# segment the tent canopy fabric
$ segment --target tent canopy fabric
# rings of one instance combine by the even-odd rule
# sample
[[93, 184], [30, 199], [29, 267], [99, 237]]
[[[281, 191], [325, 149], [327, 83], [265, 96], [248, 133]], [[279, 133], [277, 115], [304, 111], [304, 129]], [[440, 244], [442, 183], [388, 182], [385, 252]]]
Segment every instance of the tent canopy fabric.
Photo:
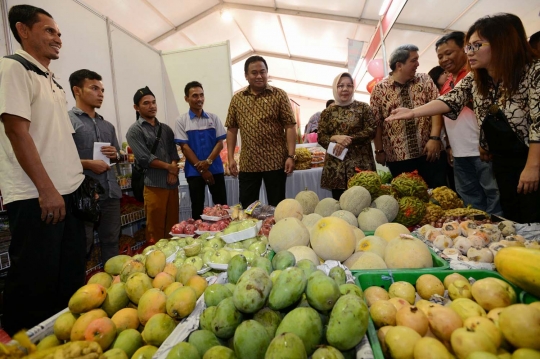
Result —
[[[483, 16], [500, 12], [509, 12], [521, 17], [529, 36], [540, 30], [540, 0], [454, 0], [450, 1], [430, 0], [198, 0], [83, 0], [84, 3], [159, 50], [168, 51], [214, 43], [229, 40], [232, 62], [233, 85], [235, 91], [247, 85], [243, 67], [246, 58], [255, 54], [263, 56], [268, 64], [271, 83], [300, 98], [326, 100], [332, 97], [331, 83], [334, 77], [347, 69], [349, 39], [363, 41], [363, 57], [376, 33], [380, 17], [379, 12], [383, 3], [404, 3], [395, 22], [384, 40], [388, 55], [399, 45], [411, 43], [420, 48], [420, 66], [417, 71], [426, 73], [433, 67], [438, 65], [434, 45], [437, 39], [445, 33], [456, 30], [465, 32], [474, 21]], [[357, 99], [369, 102], [366, 86], [372, 77], [364, 68], [357, 76]], [[373, 58], [382, 58], [382, 52], [380, 48]]]

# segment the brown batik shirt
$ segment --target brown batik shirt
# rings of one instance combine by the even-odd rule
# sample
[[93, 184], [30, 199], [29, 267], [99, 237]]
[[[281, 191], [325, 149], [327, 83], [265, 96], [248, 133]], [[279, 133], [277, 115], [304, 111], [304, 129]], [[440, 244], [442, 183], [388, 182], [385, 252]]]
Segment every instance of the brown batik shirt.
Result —
[[284, 168], [288, 153], [285, 126], [297, 124], [296, 122], [288, 96], [284, 90], [267, 85], [266, 89], [258, 95], [251, 93], [249, 86], [241, 90], [233, 96], [229, 108], [225, 126], [229, 128], [238, 128], [242, 139], [239, 166], [241, 172], [255, 172], [270, 171]]
[[399, 107], [414, 108], [425, 104], [438, 97], [438, 91], [436, 86], [428, 75], [420, 73], [404, 84], [398, 83], [389, 76], [376, 85], [371, 95], [370, 103], [377, 125], [382, 127], [382, 135], [383, 147], [388, 162], [401, 161], [420, 157], [429, 139], [431, 128], [431, 117], [420, 117], [408, 120], [385, 122], [385, 118], [390, 117], [391, 111]]

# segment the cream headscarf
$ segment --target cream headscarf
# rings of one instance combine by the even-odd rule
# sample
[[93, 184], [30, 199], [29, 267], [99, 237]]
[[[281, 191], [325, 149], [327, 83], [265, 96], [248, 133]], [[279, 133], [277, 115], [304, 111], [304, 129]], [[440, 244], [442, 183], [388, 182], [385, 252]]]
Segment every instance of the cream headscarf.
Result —
[[334, 95], [335, 104], [339, 106], [347, 106], [351, 104], [354, 100], [354, 95], [355, 87], [354, 80], [351, 81], [353, 81], [353, 90], [350, 99], [342, 103], [338, 95], [338, 91], [337, 87], [340, 79], [344, 75], [351, 78], [352, 79], [352, 74], [351, 76], [348, 72], [344, 72], [342, 73], [341, 73], [334, 79], [333, 84], [333, 97]]

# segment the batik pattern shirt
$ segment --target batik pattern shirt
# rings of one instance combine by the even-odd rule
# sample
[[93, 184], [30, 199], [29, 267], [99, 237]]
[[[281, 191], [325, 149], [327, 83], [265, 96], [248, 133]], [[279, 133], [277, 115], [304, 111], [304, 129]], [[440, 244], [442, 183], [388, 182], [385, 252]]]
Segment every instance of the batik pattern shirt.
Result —
[[480, 130], [480, 144], [485, 150], [489, 150], [487, 143], [482, 130], [483, 119], [489, 114], [489, 109], [492, 104], [496, 103], [503, 112], [510, 126], [522, 142], [527, 146], [531, 143], [540, 143], [540, 60], [534, 60], [532, 64], [526, 67], [521, 78], [517, 92], [511, 98], [505, 99], [503, 88], [505, 84], [499, 84], [499, 90], [493, 82], [489, 89], [489, 94], [486, 98], [479, 94], [472, 72], [463, 78], [452, 91], [438, 98], [449, 106], [451, 111], [444, 115], [455, 120], [465, 105], [472, 100], [474, 109]]
[[384, 122], [384, 120], [391, 115], [391, 111], [399, 107], [412, 108], [423, 105], [438, 97], [438, 91], [436, 86], [427, 74], [416, 74], [414, 78], [404, 84], [394, 81], [391, 76], [384, 79], [375, 86], [371, 95], [370, 103], [377, 125], [382, 127], [382, 135], [383, 149], [386, 154], [386, 161], [391, 162], [417, 158], [421, 156], [428, 141], [431, 131], [431, 116], [421, 117], [408, 120]]

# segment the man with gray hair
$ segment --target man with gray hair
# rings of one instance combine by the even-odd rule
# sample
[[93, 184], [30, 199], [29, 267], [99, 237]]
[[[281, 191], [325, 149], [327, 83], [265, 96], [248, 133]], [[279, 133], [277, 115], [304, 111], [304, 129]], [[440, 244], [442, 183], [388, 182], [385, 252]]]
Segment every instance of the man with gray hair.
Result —
[[390, 115], [392, 110], [399, 107], [413, 108], [425, 104], [438, 97], [438, 91], [436, 86], [427, 74], [415, 74], [419, 64], [418, 46], [413, 45], [401, 45], [390, 56], [389, 64], [392, 71], [388, 77], [384, 79], [375, 86], [371, 94], [370, 105], [377, 123], [377, 131], [374, 141], [376, 158], [377, 162], [388, 167], [394, 177], [402, 173], [417, 170], [431, 188], [447, 185], [446, 178], [446, 153], [442, 151], [441, 132], [443, 123], [442, 116], [418, 117], [408, 121], [399, 121], [385, 122], [384, 119]]

